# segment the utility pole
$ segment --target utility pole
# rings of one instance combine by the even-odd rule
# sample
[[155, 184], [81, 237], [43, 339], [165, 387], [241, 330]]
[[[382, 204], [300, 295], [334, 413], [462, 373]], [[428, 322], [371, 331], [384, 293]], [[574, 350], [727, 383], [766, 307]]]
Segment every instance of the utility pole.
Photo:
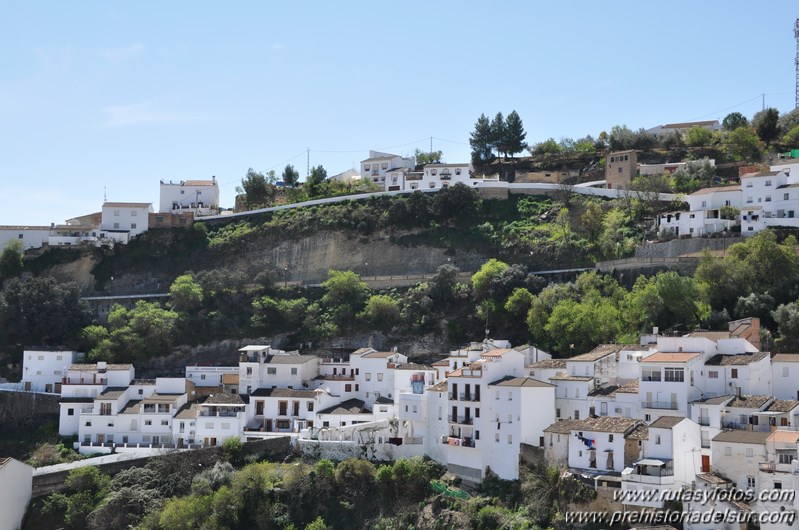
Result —
[[796, 108], [799, 108], [799, 18], [797, 18], [794, 28], [794, 33], [796, 40], [796, 56], [795, 60], [796, 76], [796, 91], [795, 102]]
[[306, 181], [307, 181], [310, 175], [310, 149], [308, 146], [307, 151], [306, 170]]
[[766, 106], [765, 105], [765, 95], [763, 92], [762, 97], [762, 110], [765, 110]]
[[433, 139], [431, 135], [430, 140], [430, 149], [429, 151], [432, 156], [433, 150]]

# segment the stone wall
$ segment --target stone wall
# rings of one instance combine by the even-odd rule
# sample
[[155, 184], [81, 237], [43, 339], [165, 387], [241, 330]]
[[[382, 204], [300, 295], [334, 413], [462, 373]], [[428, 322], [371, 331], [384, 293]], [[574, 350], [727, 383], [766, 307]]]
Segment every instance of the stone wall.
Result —
[[710, 250], [725, 250], [732, 244], [744, 241], [743, 237], [737, 236], [733, 237], [676, 239], [670, 241], [659, 243], [650, 243], [637, 246], [635, 250], [635, 257], [644, 257], [649, 258], [662, 257], [678, 257], [685, 254], [690, 254], [700, 252], [705, 249]]
[[[143, 466], [152, 458], [170, 459], [177, 460], [182, 459], [191, 461], [191, 465], [195, 465], [199, 468], [204, 467], [210, 467], [222, 457], [223, 447], [218, 446], [185, 451], [177, 451], [158, 456], [138, 458], [96, 465], [102, 472], [112, 476], [125, 469]], [[247, 442], [243, 444], [240, 455], [240, 459], [269, 460], [283, 460], [290, 452], [290, 437], [282, 437]], [[33, 480], [33, 498], [62, 490], [70, 469], [49, 473], [34, 475]]]

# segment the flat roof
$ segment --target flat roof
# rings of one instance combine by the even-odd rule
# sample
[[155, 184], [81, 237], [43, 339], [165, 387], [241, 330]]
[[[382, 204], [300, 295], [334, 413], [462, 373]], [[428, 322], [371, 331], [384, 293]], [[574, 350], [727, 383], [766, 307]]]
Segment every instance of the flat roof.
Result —
[[732, 185], [734, 186], [724, 186], [704, 188], [690, 194], [690, 196], [703, 195], [718, 192], [728, 192], [741, 191], [741, 186]]
[[153, 205], [150, 203], [125, 202], [124, 202], [105, 202], [102, 207], [126, 207], [143, 208], [147, 208]]
[[799, 362], [799, 354], [793, 353], [781, 353], [773, 356], [771, 360], [774, 362]]
[[794, 444], [799, 442], [799, 432], [794, 431], [780, 430], [772, 432], [768, 439], [768, 442], [775, 443], [787, 443]]
[[701, 355], [699, 352], [678, 352], [674, 353], [662, 352], [657, 352], [640, 361], [642, 363], [685, 363]]

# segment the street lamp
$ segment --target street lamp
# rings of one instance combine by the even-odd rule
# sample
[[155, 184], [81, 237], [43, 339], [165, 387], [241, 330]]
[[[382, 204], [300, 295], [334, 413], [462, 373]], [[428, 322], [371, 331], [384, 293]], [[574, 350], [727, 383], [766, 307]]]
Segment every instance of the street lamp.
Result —
[[365, 262], [365, 271], [364, 276], [368, 276], [368, 262]]
[[288, 275], [288, 266], [284, 267], [284, 288], [287, 287]]

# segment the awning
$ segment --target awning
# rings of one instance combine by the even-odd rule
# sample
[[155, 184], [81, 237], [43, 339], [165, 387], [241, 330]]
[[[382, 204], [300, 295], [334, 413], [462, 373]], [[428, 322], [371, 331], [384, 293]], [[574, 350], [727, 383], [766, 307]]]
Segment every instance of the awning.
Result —
[[643, 459], [635, 463], [635, 465], [660, 466], [664, 466], [666, 463], [665, 461], [656, 459]]

